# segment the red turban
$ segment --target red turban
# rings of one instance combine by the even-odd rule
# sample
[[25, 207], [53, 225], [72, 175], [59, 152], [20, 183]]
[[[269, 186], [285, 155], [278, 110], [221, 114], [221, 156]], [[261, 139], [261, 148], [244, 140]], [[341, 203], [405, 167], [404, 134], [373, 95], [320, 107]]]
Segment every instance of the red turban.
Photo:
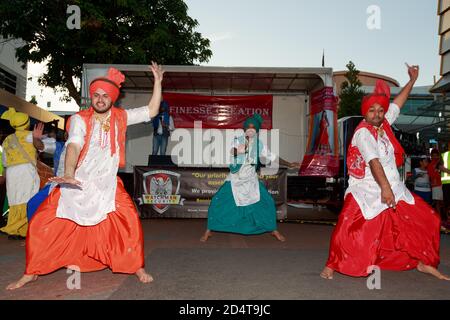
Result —
[[106, 77], [102, 77], [94, 79], [90, 84], [89, 91], [91, 99], [96, 90], [99, 88], [103, 89], [110, 97], [113, 103], [116, 101], [119, 96], [120, 92], [121, 83], [125, 80], [125, 76], [118, 70], [114, 68], [110, 68]]
[[370, 95], [363, 97], [361, 108], [361, 113], [364, 117], [366, 115], [371, 106], [375, 104], [379, 104], [383, 107], [385, 112], [388, 110], [390, 102], [390, 88], [385, 81], [377, 80], [374, 92]]

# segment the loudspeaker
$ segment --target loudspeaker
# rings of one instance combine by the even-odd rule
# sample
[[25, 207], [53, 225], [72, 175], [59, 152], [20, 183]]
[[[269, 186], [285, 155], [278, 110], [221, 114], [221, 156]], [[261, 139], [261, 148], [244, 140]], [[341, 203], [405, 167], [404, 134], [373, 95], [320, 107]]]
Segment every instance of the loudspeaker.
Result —
[[172, 156], [168, 155], [149, 155], [148, 162], [148, 166], [167, 166], [174, 167], [178, 166], [172, 161]]

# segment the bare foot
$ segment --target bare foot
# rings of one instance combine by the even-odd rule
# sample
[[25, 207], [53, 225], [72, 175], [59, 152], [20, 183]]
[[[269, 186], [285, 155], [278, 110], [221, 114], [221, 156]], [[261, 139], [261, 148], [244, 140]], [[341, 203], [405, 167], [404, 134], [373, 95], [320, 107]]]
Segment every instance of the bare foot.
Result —
[[328, 267], [325, 267], [321, 273], [320, 276], [325, 279], [329, 280], [333, 279], [333, 276], [334, 270]]
[[38, 277], [37, 275], [23, 275], [19, 280], [10, 284], [6, 287], [6, 290], [14, 290], [22, 287], [26, 284], [30, 282], [36, 281]]
[[421, 262], [420, 261], [417, 267], [417, 270], [424, 273], [430, 274], [441, 280], [445, 280], [450, 281], [450, 277], [439, 272], [436, 268], [429, 265], [426, 265]]
[[212, 234], [210, 230], [207, 230], [204, 234], [200, 239], [201, 242], [205, 242], [207, 241], [209, 237], [211, 237]]
[[277, 240], [278, 240], [282, 242], [285, 242], [286, 240], [286, 238], [282, 235], [279, 233], [280, 232], [276, 230], [271, 233]]
[[149, 274], [146, 272], [144, 268], [141, 268], [135, 273], [138, 278], [140, 282], [145, 283], [149, 283], [153, 281], [153, 277]]

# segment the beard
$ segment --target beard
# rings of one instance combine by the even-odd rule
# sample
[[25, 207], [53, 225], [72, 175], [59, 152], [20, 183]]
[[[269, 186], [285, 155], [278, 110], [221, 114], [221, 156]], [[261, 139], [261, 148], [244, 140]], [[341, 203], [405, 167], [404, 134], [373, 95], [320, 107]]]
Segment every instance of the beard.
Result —
[[380, 118], [376, 117], [371, 120], [366, 120], [368, 123], [372, 125], [377, 127], [381, 126], [384, 120], [384, 118]]
[[100, 107], [96, 105], [98, 104], [94, 104], [92, 105], [96, 113], [97, 113], [101, 114], [106, 113], [111, 109], [112, 105], [112, 102], [111, 105], [110, 103], [108, 107], [106, 104], [103, 104], [103, 107]]

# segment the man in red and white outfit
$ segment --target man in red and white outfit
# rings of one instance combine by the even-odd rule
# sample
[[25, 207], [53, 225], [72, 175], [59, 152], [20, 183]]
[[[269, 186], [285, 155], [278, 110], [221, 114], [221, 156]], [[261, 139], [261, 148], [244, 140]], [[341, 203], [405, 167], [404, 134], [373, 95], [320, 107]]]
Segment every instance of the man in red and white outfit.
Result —
[[119, 96], [121, 84], [125, 79], [124, 75], [114, 68], [109, 69], [107, 77], [97, 78], [91, 82], [89, 90], [92, 103], [89, 109], [81, 111], [69, 119], [69, 137], [66, 143], [65, 172], [64, 176], [50, 179], [59, 184], [39, 207], [30, 222], [26, 242], [26, 268], [22, 279], [9, 285], [7, 289], [17, 289], [29, 282], [36, 280], [39, 275], [47, 274], [64, 267], [83, 272], [89, 272], [110, 268], [113, 272], [135, 274], [142, 283], [152, 282], [153, 278], [144, 269], [143, 235], [139, 217], [132, 200], [125, 190], [122, 181], [117, 176], [118, 168], [125, 166], [125, 143], [127, 126], [148, 121], [158, 113], [161, 99], [163, 71], [155, 62], [150, 67], [154, 77], [154, 88], [148, 106], [126, 110], [112, 106]]
[[448, 276], [441, 274], [437, 269], [439, 263], [440, 229], [440, 217], [421, 198], [411, 193], [400, 179], [397, 167], [402, 164], [404, 151], [392, 131], [391, 126], [400, 114], [400, 108], [405, 104], [419, 73], [419, 66], [407, 66], [410, 80], [391, 104], [390, 101], [390, 87], [383, 81], [377, 81], [374, 93], [365, 97], [362, 102], [361, 113], [365, 117], [355, 131], [348, 153], [347, 164], [350, 176], [349, 185], [345, 197], [344, 206], [332, 236], [328, 261], [320, 276], [326, 279], [332, 279], [334, 271], [355, 277], [368, 276], [376, 265], [383, 270], [409, 270], [415, 268], [419, 271], [430, 274], [440, 279], [450, 280]]

